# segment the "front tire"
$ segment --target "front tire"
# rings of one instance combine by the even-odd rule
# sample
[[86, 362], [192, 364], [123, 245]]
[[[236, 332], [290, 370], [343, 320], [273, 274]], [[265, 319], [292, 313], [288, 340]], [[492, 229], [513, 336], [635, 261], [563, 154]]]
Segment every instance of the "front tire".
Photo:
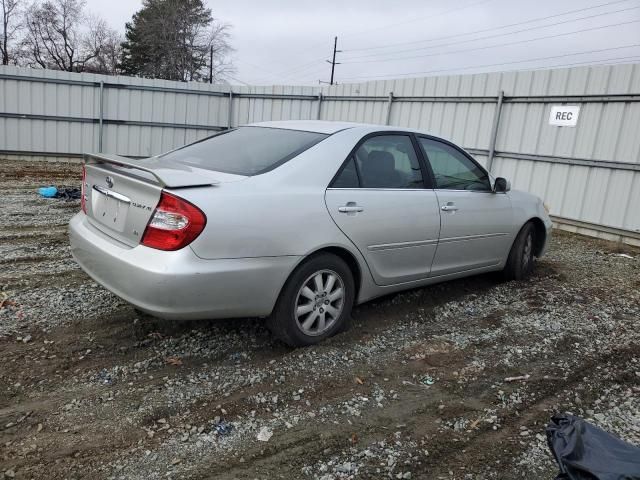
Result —
[[534, 252], [535, 240], [535, 236], [536, 232], [533, 223], [529, 222], [522, 227], [513, 244], [510, 252], [503, 273], [506, 280], [521, 280], [527, 278], [533, 271], [535, 264]]
[[310, 258], [296, 268], [283, 287], [273, 312], [267, 321], [267, 326], [275, 336], [290, 346], [299, 347], [316, 344], [344, 329], [350, 317], [355, 295], [355, 285], [352, 273], [346, 263], [338, 256], [323, 252]]

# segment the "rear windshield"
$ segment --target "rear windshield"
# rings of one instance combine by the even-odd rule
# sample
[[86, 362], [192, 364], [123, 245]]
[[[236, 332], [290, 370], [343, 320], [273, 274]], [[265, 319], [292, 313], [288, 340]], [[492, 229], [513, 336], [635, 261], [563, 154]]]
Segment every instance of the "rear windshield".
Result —
[[274, 169], [329, 136], [325, 134], [303, 131], [262, 127], [241, 127], [236, 129], [229, 130], [165, 154], [162, 158], [184, 164], [221, 172], [249, 176], [260, 174]]

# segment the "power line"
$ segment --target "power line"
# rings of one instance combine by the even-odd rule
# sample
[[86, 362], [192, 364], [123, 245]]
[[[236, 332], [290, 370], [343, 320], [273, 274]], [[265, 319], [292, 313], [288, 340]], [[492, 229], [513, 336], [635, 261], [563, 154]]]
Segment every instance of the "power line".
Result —
[[[640, 59], [640, 55], [632, 56], [617, 57], [606, 59], [584, 61], [580, 62], [562, 63], [547, 65], [536, 67], [530, 67], [500, 70], [498, 73], [503, 73], [523, 71], [534, 71], [552, 68], [557, 68], [577, 66], [582, 66], [627, 65], [636, 64]], [[479, 73], [496, 73], [494, 72], [476, 72]], [[456, 71], [453, 69], [449, 71]]]
[[324, 61], [324, 57], [321, 58], [317, 58], [311, 61], [309, 61], [287, 69], [279, 73], [280, 76], [284, 75], [288, 75], [292, 73], [293, 72], [300, 70], [304, 70], [310, 66], [319, 64], [317, 63]]
[[[343, 50], [347, 52], [391, 48], [395, 46], [416, 44], [481, 33], [498, 29], [502, 29], [535, 22], [612, 5], [627, 2], [631, 0], [616, 0], [580, 9], [572, 10], [552, 15], [501, 26], [453, 35], [444, 36], [410, 42], [406, 42], [375, 47], [370, 47], [359, 49]], [[259, 68], [265, 73], [274, 79], [280, 78], [280, 80], [301, 76], [317, 75], [322, 67], [324, 58], [318, 58], [292, 67], [280, 72], [275, 73]], [[553, 27], [551, 26], [592, 18], [597, 16], [608, 15], [640, 7], [633, 7], [589, 16], [521, 30], [456, 42], [421, 47], [415, 49], [403, 50], [408, 52], [477, 41], [484, 39], [510, 35], [540, 28]], [[356, 33], [343, 35], [347, 37], [357, 35], [389, 26], [400, 25], [434, 17], [446, 15], [451, 13], [483, 4], [493, 0], [482, 0], [435, 14], [428, 17], [421, 17]], [[353, 61], [347, 63], [365, 63], [382, 62], [415, 58], [420, 58], [437, 55], [431, 54], [394, 58], [384, 58], [365, 61], [358, 61], [356, 59], [380, 56], [385, 54], [390, 55], [404, 52], [402, 51], [386, 51], [373, 54], [352, 57]], [[470, 49], [472, 50], [494, 48], [499, 45]], [[512, 43], [524, 43], [537, 40], [529, 39]], [[461, 52], [470, 50], [457, 50], [446, 54]], [[604, 26], [599, 28], [607, 28], [610, 26]]]
[[[407, 42], [376, 47], [371, 47], [360, 49], [343, 50], [346, 52], [386, 48], [392, 48], [395, 46], [415, 44], [456, 37], [463, 36], [535, 22], [583, 11], [591, 10], [602, 7], [630, 1], [631, 0], [616, 0], [585, 8], [568, 11], [545, 17], [541, 17], [521, 22], [454, 35], [439, 37], [411, 42]], [[271, 72], [261, 69], [271, 77], [274, 78], [287, 79], [305, 73], [304, 76], [314, 73], [311, 71], [319, 71], [323, 58], [318, 58], [292, 67], [276, 73]], [[475, 39], [451, 43], [428, 46], [409, 50], [380, 52], [376, 54], [359, 56], [352, 57], [352, 60], [363, 58], [374, 57], [380, 55], [400, 53], [451, 45], [484, 39], [482, 37]], [[492, 0], [484, 0], [479, 2], [475, 2], [467, 5], [435, 14], [430, 17], [441, 16], [485, 3]], [[563, 22], [558, 22], [558, 24], [567, 23], [584, 19], [592, 18], [596, 16], [612, 14], [618, 12], [606, 12], [602, 14], [575, 19]], [[484, 37], [485, 38], [491, 38], [513, 34], [521, 32], [510, 32], [501, 34]], [[556, 24], [552, 24], [521, 30], [524, 31], [549, 27]], [[413, 22], [422, 19], [420, 18], [394, 24], [396, 25]], [[397, 59], [395, 57], [391, 59], [382, 59], [379, 61], [392, 61]], [[354, 61], [349, 63], [369, 63], [364, 61]], [[348, 34], [345, 36], [350, 36], [367, 32], [363, 31], [355, 34]], [[403, 57], [398, 59], [413, 58], [421, 58], [419, 57]], [[377, 60], [371, 60], [368, 62], [374, 62]], [[385, 27], [376, 27], [376, 29], [381, 28]]]
[[532, 71], [553, 68], [569, 67], [582, 65], [586, 66], [630, 64], [634, 63], [629, 60], [636, 60], [640, 59], [640, 56], [629, 56], [627, 57], [615, 57], [615, 58], [590, 61], [586, 61], [570, 63], [565, 63], [526, 68], [522, 69], [512, 69], [502, 70], [498, 73], [503, 73], [518, 71]]
[[324, 59], [315, 60], [312, 64], [307, 64], [307, 66], [289, 74], [280, 77], [284, 80], [291, 78], [296, 78], [300, 76], [317, 75], [321, 72], [320, 71], [325, 69]]
[[441, 12], [412, 19], [391, 24], [384, 25], [370, 29], [352, 33], [348, 33], [342, 36], [342, 38], [351, 37], [383, 29], [407, 24], [429, 19], [430, 20], [436, 17], [447, 15], [453, 13], [470, 8], [476, 6], [487, 3], [495, 0], [481, 0], [476, 2], [468, 4], [464, 6], [454, 8]]
[[252, 85], [239, 79], [235, 77], [230, 75], [231, 74], [225, 73], [224, 72], [220, 75], [227, 78], [242, 84], [246, 86], [250, 86]]
[[579, 52], [567, 54], [544, 57], [539, 57], [525, 60], [477, 65], [455, 68], [430, 70], [426, 71], [401, 73], [393, 73], [381, 75], [360, 76], [343, 78], [343, 80], [366, 79], [373, 79], [378, 78], [422, 75], [434, 73], [441, 73], [479, 68], [495, 67], [544, 60], [569, 57], [571, 56], [582, 55], [607, 51], [618, 50], [627, 48], [640, 47], [640, 44], [632, 44], [623, 46]]
[[237, 62], [240, 63], [244, 64], [262, 73], [261, 77], [258, 78], [262, 79], [269, 78], [273, 79], [277, 79], [278, 77], [279, 76], [261, 66], [248, 62], [245, 60], [236, 59]]
[[[619, 57], [608, 59], [597, 60], [592, 63], [590, 62], [578, 62], [581, 63], [586, 63], [595, 65], [602, 64], [606, 64], [615, 60], [616, 60], [615, 64], [630, 63], [634, 63], [640, 59], [640, 54], [635, 56]], [[631, 62], [632, 59], [635, 62]]]
[[[347, 33], [341, 32], [341, 38], [346, 38], [360, 35], [385, 28], [387, 28], [414, 22], [433, 18], [443, 16], [486, 3], [495, 0], [480, 0], [472, 3], [430, 15], [417, 18], [412, 18], [408, 20], [399, 22], [392, 24], [388, 24], [359, 32]], [[315, 49], [326, 44], [324, 40], [308, 47], [303, 50], [298, 51], [299, 54], [305, 54], [309, 53], [309, 50]]]
[[[397, 46], [410, 45], [437, 40], [442, 40], [464, 36], [496, 30], [545, 20], [574, 13], [584, 12], [605, 6], [631, 1], [629, 0], [617, 0], [589, 7], [572, 10], [552, 15], [504, 25], [468, 32], [464, 32], [457, 34], [430, 38], [421, 40], [406, 42], [402, 42], [378, 46], [349, 49], [345, 50], [345, 52], [362, 51], [386, 48], [392, 48]], [[380, 52], [382, 54], [388, 52]]]
[[[412, 19], [392, 24], [388, 24], [371, 29], [353, 33], [342, 35], [342, 38], [356, 36], [383, 28], [387, 28], [426, 19], [427, 18], [431, 19], [432, 18], [442, 16], [453, 13], [485, 3], [487, 3], [494, 0], [482, 0], [463, 6], [451, 9], [431, 15]], [[317, 62], [321, 62], [325, 58], [321, 58], [316, 60], [310, 61], [286, 70], [280, 73], [280, 76], [284, 76], [285, 79], [291, 77], [292, 72], [298, 72], [298, 70], [306, 70], [312, 66]], [[304, 51], [300, 51], [300, 53], [308, 53], [308, 50], [324, 44], [324, 42], [315, 44]], [[630, 1], [628, 0], [616, 0], [619, 1]]]
[[[471, 48], [449, 51], [401, 57], [396, 57], [388, 59], [382, 59], [355, 61], [344, 61], [345, 64], [374, 63], [405, 60], [412, 59], [429, 57], [455, 54], [494, 48], [516, 45], [540, 40], [554, 38], [607, 28], [636, 23], [640, 22], [640, 19], [630, 21], [594, 27], [556, 34], [549, 35], [511, 42], [507, 44], [502, 43]], [[637, 9], [640, 7], [633, 7]]]
[[[617, 57], [609, 59], [594, 60], [565, 64], [549, 65], [541, 66], [540, 68], [545, 68], [565, 66], [582, 65], [596, 65], [613, 61], [621, 61], [616, 63], [631, 63], [629, 62], [622, 62], [622, 60], [640, 60], [640, 54], [633, 56]], [[455, 68], [431, 71], [429, 72], [417, 72], [416, 75], [419, 73], [427, 73], [436, 72], [441, 73], [454, 72], [464, 68]], [[360, 77], [347, 77], [342, 80], [348, 81], [354, 79], [364, 79], [375, 78], [373, 77], [364, 76]], [[507, 70], [501, 70], [501, 72], [539, 69], [536, 67], [532, 67], [530, 68], [522, 68]], [[408, 74], [390, 74], [380, 77], [390, 77], [393, 75], [410, 75]], [[569, 54], [572, 55], [578, 55], [590, 53], [591, 52], [585, 52], [581, 53]], [[535, 61], [539, 59], [523, 60], [522, 62], [526, 62]], [[469, 67], [471, 68], [481, 68], [484, 66], [479, 66]], [[628, 48], [626, 47], [616, 47], [616, 49], [623, 48]], [[555, 58], [553, 57], [543, 57], [546, 58]], [[511, 62], [514, 63], [521, 63], [519, 62]]]
[[[363, 63], [375, 61], [389, 61], [403, 59], [418, 58], [431, 55], [426, 55], [403, 57], [395, 57], [391, 59], [368, 60], [350, 62], [354, 59], [367, 58], [382, 55], [387, 55], [411, 52], [416, 51], [444, 47], [494, 38], [507, 36], [521, 33], [533, 30], [541, 29], [574, 22], [622, 12], [640, 8], [640, 6], [635, 6], [614, 11], [601, 13], [575, 19], [566, 20], [542, 26], [531, 27], [524, 29], [481, 37], [454, 42], [438, 44], [430, 46], [392, 52], [384, 52], [376, 54], [370, 54], [344, 59], [350, 63]], [[465, 51], [475, 50], [474, 48], [469, 50], [460, 50], [446, 53], [453, 53]], [[619, 24], [615, 24], [602, 27], [595, 27], [595, 29], [600, 28], [604, 28], [610, 26], [616, 26]], [[553, 36], [548, 37], [538, 37], [538, 39], [549, 38], [553, 38]], [[588, 31], [591, 29], [585, 29], [574, 32]], [[512, 43], [522, 43], [525, 41], [517, 41]]]

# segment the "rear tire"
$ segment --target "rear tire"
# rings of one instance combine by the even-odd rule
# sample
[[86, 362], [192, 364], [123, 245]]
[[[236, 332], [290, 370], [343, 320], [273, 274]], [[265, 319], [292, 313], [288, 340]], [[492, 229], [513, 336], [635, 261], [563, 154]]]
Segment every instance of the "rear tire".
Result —
[[292, 347], [300, 347], [316, 344], [344, 330], [348, 324], [355, 297], [355, 285], [352, 273], [346, 263], [338, 256], [326, 252], [310, 258], [296, 268], [283, 287], [273, 312], [266, 322], [273, 335]]
[[504, 278], [507, 280], [521, 280], [527, 278], [533, 271], [535, 264], [534, 251], [536, 230], [533, 223], [529, 222], [522, 227], [513, 244], [503, 271]]

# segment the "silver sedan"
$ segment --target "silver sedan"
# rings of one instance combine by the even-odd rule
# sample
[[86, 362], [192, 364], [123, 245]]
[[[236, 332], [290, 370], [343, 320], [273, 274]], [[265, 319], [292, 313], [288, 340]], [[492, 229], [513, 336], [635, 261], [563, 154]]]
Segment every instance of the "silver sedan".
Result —
[[263, 316], [274, 334], [292, 346], [314, 344], [344, 329], [353, 305], [390, 293], [490, 271], [503, 271], [508, 279], [522, 279], [532, 272], [535, 259], [544, 253], [552, 225], [541, 199], [527, 193], [510, 190], [509, 181], [494, 177], [461, 148], [441, 138], [413, 130], [339, 122], [291, 121], [259, 123], [232, 129], [159, 156], [139, 161], [113, 155], [86, 155], [83, 171], [82, 210], [70, 221], [70, 240], [73, 257], [92, 278], [142, 311], [163, 318], [174, 320]]

